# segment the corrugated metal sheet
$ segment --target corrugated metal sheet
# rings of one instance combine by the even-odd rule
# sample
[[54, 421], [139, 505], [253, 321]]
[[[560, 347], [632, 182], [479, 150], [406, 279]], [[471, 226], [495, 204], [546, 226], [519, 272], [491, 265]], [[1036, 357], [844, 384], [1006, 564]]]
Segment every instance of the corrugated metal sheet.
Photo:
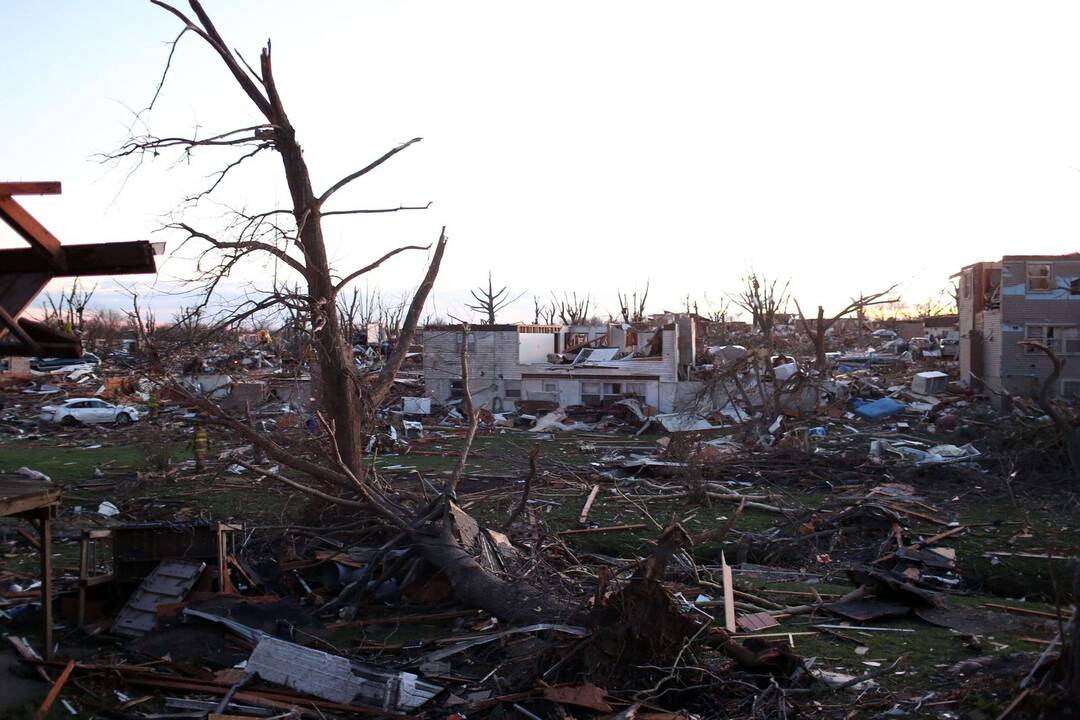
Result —
[[206, 563], [181, 560], [167, 560], [160, 563], [143, 581], [130, 597], [118, 616], [112, 627], [112, 634], [134, 637], [144, 636], [155, 628], [157, 621], [157, 607], [162, 604], [181, 602], [189, 593], [206, 567]]

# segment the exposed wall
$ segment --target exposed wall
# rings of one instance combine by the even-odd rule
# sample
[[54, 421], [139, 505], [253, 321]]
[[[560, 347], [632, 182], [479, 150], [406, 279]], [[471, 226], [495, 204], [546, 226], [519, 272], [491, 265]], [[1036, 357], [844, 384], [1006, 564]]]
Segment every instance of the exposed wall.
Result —
[[[489, 330], [475, 329], [471, 332], [473, 339], [469, 352], [470, 378], [469, 388], [475, 405], [485, 405], [497, 411], [513, 409], [513, 399], [506, 397], [507, 381], [520, 381], [521, 375], [518, 360], [518, 333], [514, 330]], [[429, 329], [424, 334], [424, 370], [427, 393], [438, 403], [449, 401], [453, 393], [452, 382], [461, 378], [461, 331], [456, 329]]]
[[[1080, 276], [1080, 260], [1058, 260], [1035, 258], [1029, 259], [1007, 258], [1002, 265], [1001, 307], [1002, 339], [1000, 350], [1001, 379], [1008, 392], [1020, 395], [1032, 395], [1052, 370], [1052, 363], [1043, 353], [1029, 351], [1018, 343], [1025, 339], [1027, 329], [1032, 326], [1049, 325], [1080, 327], [1080, 292], [1073, 294], [1070, 287]], [[1051, 289], [1047, 291], [1032, 291], [1027, 286], [1027, 263], [1051, 264]], [[1061, 380], [1080, 380], [1080, 348], [1073, 347], [1070, 354], [1062, 343], [1054, 349], [1067, 360]], [[1059, 395], [1063, 389], [1060, 384], [1052, 392]]]
[[519, 347], [518, 361], [522, 364], [547, 363], [548, 355], [555, 352], [555, 334], [523, 333], [518, 335]]

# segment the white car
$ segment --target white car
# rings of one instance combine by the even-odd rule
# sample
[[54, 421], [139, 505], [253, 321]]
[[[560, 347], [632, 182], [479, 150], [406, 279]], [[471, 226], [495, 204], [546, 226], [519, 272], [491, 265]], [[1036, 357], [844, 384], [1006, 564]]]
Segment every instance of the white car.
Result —
[[113, 405], [102, 400], [93, 398], [71, 398], [58, 405], [48, 405], [41, 408], [39, 419], [44, 422], [67, 425], [86, 424], [113, 423], [120, 425], [127, 425], [139, 419], [138, 413], [133, 407]]

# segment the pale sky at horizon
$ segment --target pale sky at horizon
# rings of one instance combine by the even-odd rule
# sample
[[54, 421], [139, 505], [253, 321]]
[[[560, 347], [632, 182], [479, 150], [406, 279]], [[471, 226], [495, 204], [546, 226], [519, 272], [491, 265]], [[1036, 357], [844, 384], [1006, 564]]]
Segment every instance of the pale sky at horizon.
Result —
[[[677, 309], [687, 292], [701, 301], [732, 291], [749, 268], [786, 279], [804, 307], [838, 308], [852, 295], [897, 284], [911, 304], [938, 293], [960, 266], [1009, 254], [1074, 252], [1080, 245], [1080, 3], [905, 3], [372, 2], [207, 0], [203, 3], [227, 41], [253, 63], [265, 38], [273, 39], [275, 76], [313, 174], [316, 193], [410, 137], [424, 140], [333, 198], [331, 209], [434, 203], [427, 211], [324, 221], [336, 268], [344, 275], [397, 245], [433, 242], [444, 224], [451, 239], [433, 297], [435, 313], [461, 315], [468, 288], [484, 282], [488, 271], [524, 298], [499, 320], [532, 320], [532, 294], [592, 292], [597, 314], [617, 313], [616, 291], [651, 284], [649, 310]], [[62, 180], [63, 196], [25, 199], [25, 204], [65, 243], [164, 238], [173, 251], [181, 238], [156, 231], [179, 200], [235, 154], [202, 149], [189, 166], [164, 156], [133, 173], [100, 165], [93, 156], [120, 146], [133, 115], [151, 96], [180, 23], [151, 3], [7, 0], [0, 5], [0, 66], [8, 69], [0, 117], [0, 180]], [[145, 119], [156, 135], [213, 134], [259, 121], [254, 109], [204, 42], [189, 34], [181, 43], [158, 105]], [[287, 201], [277, 154], [263, 153], [230, 178], [190, 219], [212, 224], [225, 206], [270, 209]], [[427, 258], [417, 253], [396, 257], [367, 279], [394, 295], [417, 283]], [[160, 262], [159, 290], [189, 271], [183, 256]], [[270, 268], [253, 263], [229, 287], [265, 286]], [[179, 301], [163, 294], [152, 301], [165, 315]], [[20, 243], [4, 226], [0, 232], [4, 247]], [[147, 298], [150, 280], [136, 279]]]

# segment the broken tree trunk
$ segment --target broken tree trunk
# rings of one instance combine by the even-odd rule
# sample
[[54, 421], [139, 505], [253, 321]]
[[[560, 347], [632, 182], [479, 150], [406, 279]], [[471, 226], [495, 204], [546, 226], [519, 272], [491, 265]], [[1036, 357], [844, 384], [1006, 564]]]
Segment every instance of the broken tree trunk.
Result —
[[1051, 402], [1051, 392], [1057, 384], [1066, 361], [1055, 353], [1053, 349], [1042, 343], [1031, 341], [1020, 341], [1020, 345], [1036, 349], [1047, 355], [1053, 365], [1053, 370], [1040, 387], [1036, 400], [1040, 408], [1051, 420], [1065, 448], [1072, 467], [1075, 481], [1080, 482], [1080, 426], [1075, 423], [1066, 411]]

